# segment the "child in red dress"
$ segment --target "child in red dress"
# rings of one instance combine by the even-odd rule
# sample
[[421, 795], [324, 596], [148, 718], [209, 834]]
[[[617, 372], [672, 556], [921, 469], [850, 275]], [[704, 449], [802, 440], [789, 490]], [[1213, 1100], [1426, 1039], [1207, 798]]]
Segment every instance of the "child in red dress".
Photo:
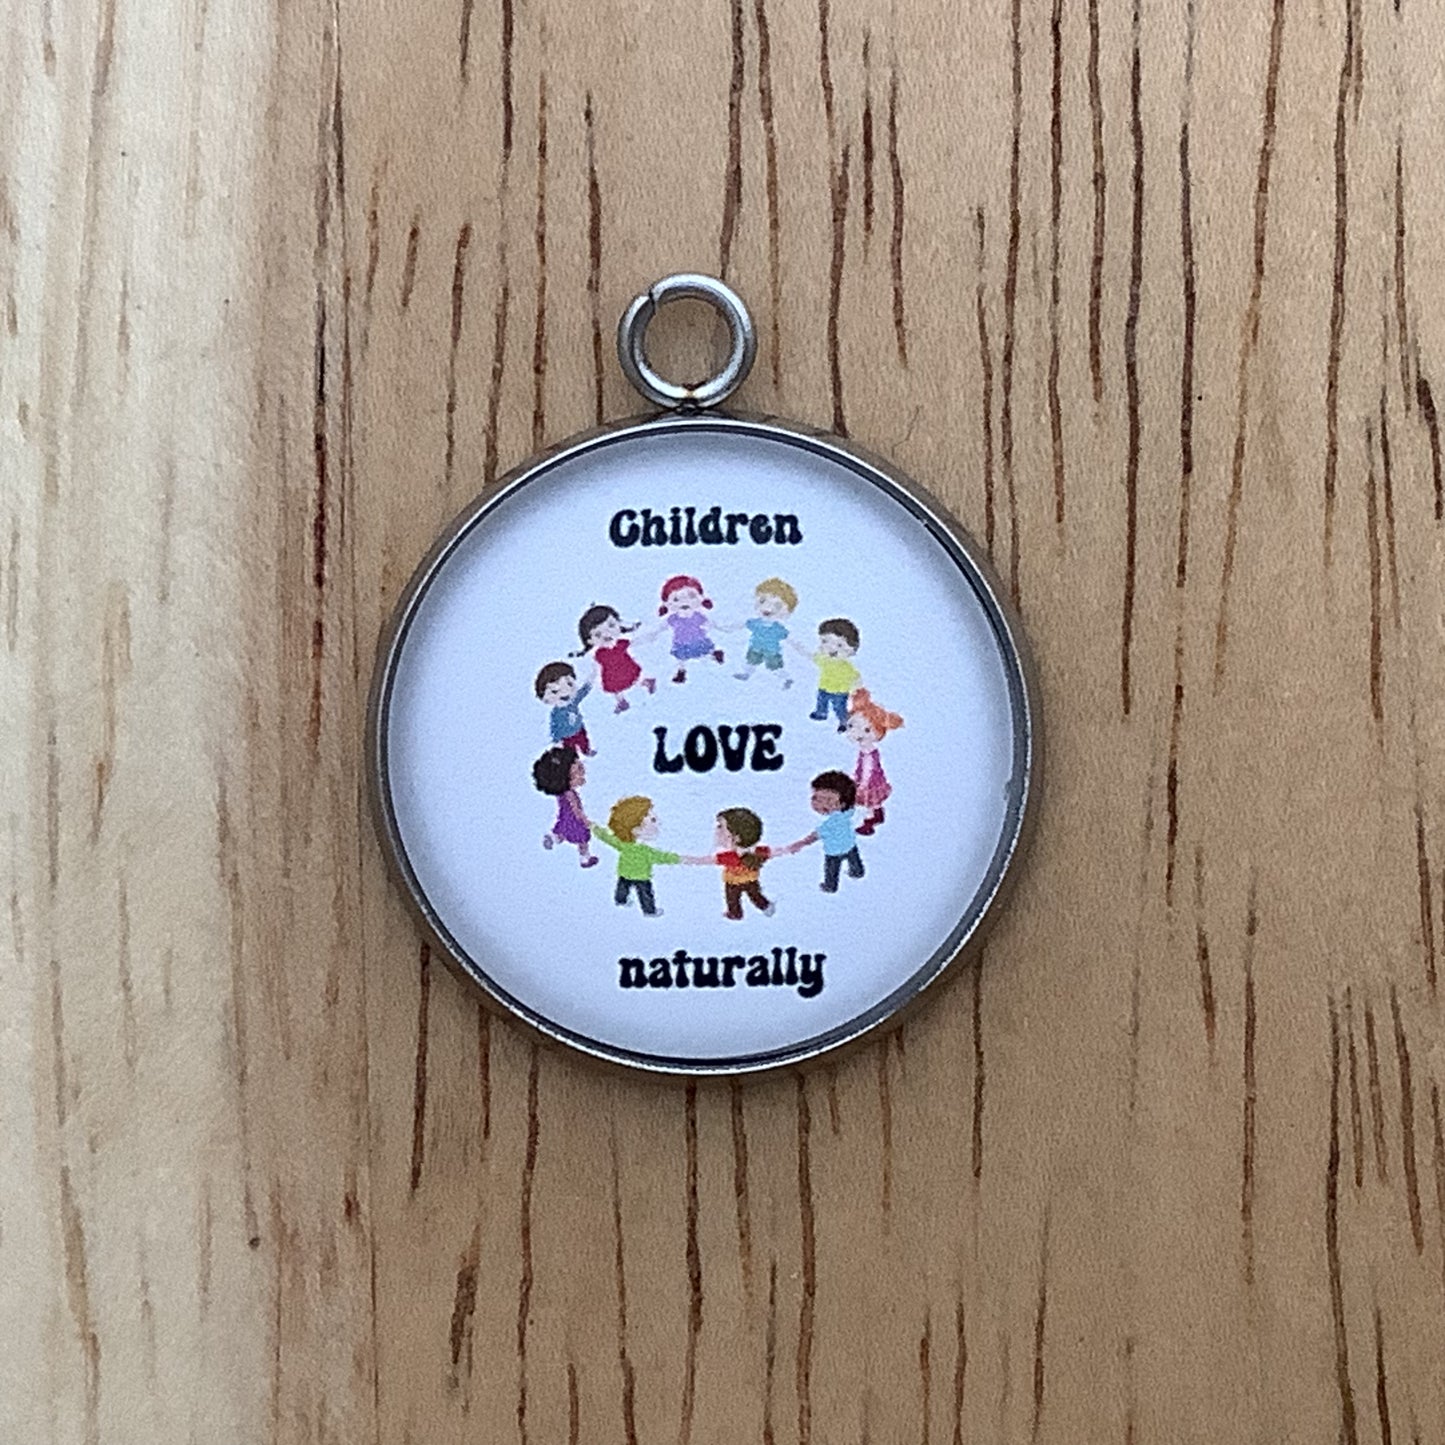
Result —
[[624, 634], [637, 631], [637, 623], [628, 628], [621, 623], [619, 614], [613, 607], [596, 605], [584, 612], [577, 625], [582, 650], [572, 655], [578, 657], [591, 656], [597, 665], [602, 691], [616, 700], [614, 712], [619, 713], [631, 707], [625, 693], [640, 681], [649, 694], [655, 691], [657, 679], [643, 676], [643, 669], [630, 652], [630, 642]]

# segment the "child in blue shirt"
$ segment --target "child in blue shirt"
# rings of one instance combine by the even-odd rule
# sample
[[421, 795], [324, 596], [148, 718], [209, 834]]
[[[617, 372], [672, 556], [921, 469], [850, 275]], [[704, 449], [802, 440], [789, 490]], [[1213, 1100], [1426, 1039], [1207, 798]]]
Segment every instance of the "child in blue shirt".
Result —
[[833, 769], [817, 775], [811, 782], [811, 807], [822, 819], [816, 829], [791, 846], [791, 851], [822, 841], [824, 854], [824, 878], [819, 888], [826, 893], [837, 893], [842, 869], [846, 863], [849, 878], [864, 877], [865, 869], [856, 840], [855, 822], [856, 784], [848, 774]]
[[547, 663], [538, 673], [534, 682], [535, 695], [550, 709], [549, 725], [551, 741], [554, 745], [570, 747], [585, 757], [595, 756], [582, 717], [580, 705], [592, 689], [591, 680], [579, 687], [575, 671], [567, 662]]
[[790, 634], [786, 622], [798, 605], [797, 591], [782, 578], [773, 577], [760, 582], [755, 590], [754, 614], [744, 625], [749, 634], [744, 670], [734, 674], [738, 680], [749, 681], [759, 667], [780, 674], [784, 691], [793, 686], [793, 680], [786, 670], [782, 646]]

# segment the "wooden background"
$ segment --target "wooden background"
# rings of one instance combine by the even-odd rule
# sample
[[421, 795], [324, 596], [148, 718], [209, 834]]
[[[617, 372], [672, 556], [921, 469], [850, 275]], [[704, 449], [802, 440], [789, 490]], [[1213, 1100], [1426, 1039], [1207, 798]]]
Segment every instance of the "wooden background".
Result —
[[[0, 945], [0, 1437], [9, 1442], [850, 1442], [1445, 1441], [1445, 1034], [1437, 985], [1445, 944], [1445, 541], [1438, 409], [1445, 401], [1444, 14], [1425, 0], [971, 0], [722, 2], [21, 0], [5, 14], [0, 126], [4, 928]], [[842, 429], [936, 488], [990, 547], [1039, 652], [1048, 732], [1046, 804], [1019, 894], [981, 964], [894, 1037], [805, 1077], [694, 1088], [603, 1074], [524, 1039], [419, 946], [360, 808], [359, 741], [375, 636], [402, 582], [444, 521], [533, 447], [634, 408], [610, 353], [614, 318], [636, 289], [678, 267], [721, 271], [756, 308], [762, 358], [739, 403]]]

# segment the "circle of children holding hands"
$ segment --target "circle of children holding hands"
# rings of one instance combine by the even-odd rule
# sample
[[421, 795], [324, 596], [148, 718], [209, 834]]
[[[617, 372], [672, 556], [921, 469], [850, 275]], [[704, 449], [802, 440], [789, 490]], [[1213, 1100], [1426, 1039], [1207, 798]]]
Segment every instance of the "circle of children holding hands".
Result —
[[[625, 624], [615, 607], [591, 605], [578, 620], [578, 650], [539, 669], [534, 682], [535, 697], [548, 709], [551, 745], [532, 765], [535, 788], [556, 801], [556, 819], [542, 840], [543, 847], [576, 846], [581, 868], [597, 866], [594, 840], [618, 855], [614, 903], [627, 907], [634, 896], [644, 916], [661, 916], [652, 881], [655, 867], [678, 864], [721, 867], [726, 919], [742, 920], [744, 899], [766, 917], [776, 911], [761, 883], [762, 868], [771, 860], [822, 843], [822, 892], [837, 893], [843, 873], [856, 880], [866, 873], [857, 838], [870, 836], [885, 822], [885, 805], [892, 791], [883, 767], [880, 744], [904, 719], [880, 707], [859, 683], [862, 676], [852, 660], [861, 646], [858, 626], [842, 617], [819, 623], [817, 648], [811, 652], [792, 638], [788, 624], [800, 601], [792, 585], [770, 577], [755, 588], [753, 615], [740, 624], [723, 625], [710, 615], [714, 606], [697, 577], [677, 574], [662, 585], [656, 625]], [[690, 669], [703, 663], [726, 667], [726, 652], [714, 634], [744, 631], [748, 634], [741, 668], [732, 676], [749, 683], [761, 669], [787, 692], [794, 685], [784, 647], [817, 667], [817, 690], [811, 720], [833, 724], [857, 749], [854, 771], [824, 770], [810, 781], [810, 805], [819, 820], [810, 832], [781, 848], [763, 844], [764, 822], [754, 811], [737, 806], [717, 813], [712, 853], [689, 856], [655, 847], [661, 828], [652, 800], [642, 794], [621, 798], [611, 807], [605, 827], [589, 818], [580, 795], [587, 778], [584, 759], [595, 755], [581, 707], [597, 688], [619, 714], [630, 708], [628, 694], [639, 686], [651, 695], [659, 684], [630, 650], [669, 632], [674, 686], [686, 683]]]

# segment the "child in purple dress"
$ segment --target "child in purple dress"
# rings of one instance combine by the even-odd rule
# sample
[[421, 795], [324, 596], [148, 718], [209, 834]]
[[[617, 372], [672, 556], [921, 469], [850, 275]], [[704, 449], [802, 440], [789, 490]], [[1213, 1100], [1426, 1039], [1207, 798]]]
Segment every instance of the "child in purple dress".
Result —
[[586, 780], [585, 767], [576, 749], [570, 746], [560, 745], [551, 748], [537, 759], [533, 766], [533, 781], [539, 791], [557, 800], [557, 816], [552, 828], [542, 839], [544, 848], [551, 850], [558, 842], [578, 846], [581, 868], [596, 866], [599, 860], [590, 850], [591, 828], [580, 798], [580, 790]]
[[678, 666], [672, 681], [679, 684], [686, 681], [688, 663], [709, 656], [719, 664], [724, 662], [724, 654], [711, 639], [705, 610], [712, 609], [713, 603], [705, 594], [701, 582], [693, 576], [677, 575], [667, 580], [662, 587], [659, 615], [664, 619], [662, 625], [672, 631], [671, 653]]

